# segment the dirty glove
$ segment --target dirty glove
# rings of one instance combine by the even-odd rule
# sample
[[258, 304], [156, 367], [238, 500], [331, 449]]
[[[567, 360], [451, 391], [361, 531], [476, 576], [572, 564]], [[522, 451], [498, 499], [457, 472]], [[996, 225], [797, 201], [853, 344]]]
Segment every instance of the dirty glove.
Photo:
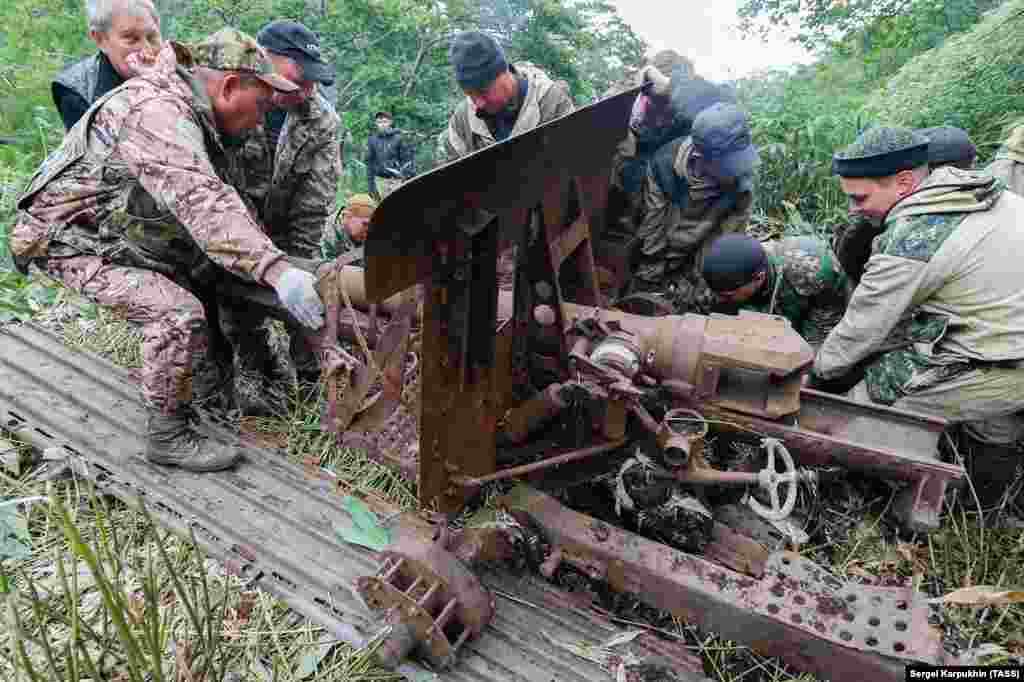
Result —
[[670, 78], [652, 65], [647, 65], [637, 75], [637, 80], [636, 84], [643, 86], [643, 92], [649, 96], [661, 98], [667, 98], [670, 94]]
[[324, 306], [315, 288], [316, 278], [311, 274], [294, 267], [290, 267], [283, 272], [274, 286], [277, 295], [282, 304], [301, 324], [315, 330], [323, 326]]

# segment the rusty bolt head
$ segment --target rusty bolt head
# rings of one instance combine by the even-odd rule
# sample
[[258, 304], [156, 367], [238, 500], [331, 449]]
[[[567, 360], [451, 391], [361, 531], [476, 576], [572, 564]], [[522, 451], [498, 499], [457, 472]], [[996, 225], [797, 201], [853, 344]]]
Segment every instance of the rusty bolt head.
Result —
[[534, 319], [539, 325], [547, 327], [548, 326], [554, 325], [557, 320], [557, 315], [555, 311], [551, 306], [544, 304], [535, 307], [533, 311]]

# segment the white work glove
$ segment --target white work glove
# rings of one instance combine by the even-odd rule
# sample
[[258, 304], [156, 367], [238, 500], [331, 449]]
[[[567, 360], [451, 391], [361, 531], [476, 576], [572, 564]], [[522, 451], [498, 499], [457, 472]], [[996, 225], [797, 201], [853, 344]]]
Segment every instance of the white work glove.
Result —
[[645, 86], [643, 91], [650, 96], [657, 97], [668, 97], [671, 91], [670, 82], [670, 78], [664, 74], [652, 65], [647, 65], [637, 75], [637, 85]]
[[294, 267], [289, 267], [280, 277], [274, 288], [278, 297], [282, 304], [301, 324], [315, 330], [323, 326], [324, 306], [315, 288], [316, 278], [310, 273]]

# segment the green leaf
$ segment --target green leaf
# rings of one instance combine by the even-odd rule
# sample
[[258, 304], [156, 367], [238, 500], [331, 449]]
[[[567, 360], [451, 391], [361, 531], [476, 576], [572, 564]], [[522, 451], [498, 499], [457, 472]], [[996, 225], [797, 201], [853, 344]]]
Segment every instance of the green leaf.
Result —
[[12, 500], [0, 503], [0, 559], [11, 559], [16, 560], [28, 558], [31, 554], [31, 540], [28, 529], [27, 521], [23, 515], [18, 512], [17, 505], [21, 500]]
[[335, 531], [340, 538], [346, 542], [377, 551], [384, 549], [391, 542], [391, 531], [380, 522], [375, 513], [368, 508], [363, 501], [353, 496], [349, 495], [343, 499], [343, 506], [347, 514], [346, 518], [334, 525]]

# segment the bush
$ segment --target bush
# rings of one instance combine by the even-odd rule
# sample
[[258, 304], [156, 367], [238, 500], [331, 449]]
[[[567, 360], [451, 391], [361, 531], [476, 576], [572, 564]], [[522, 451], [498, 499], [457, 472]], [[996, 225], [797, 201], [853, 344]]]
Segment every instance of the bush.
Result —
[[886, 123], [917, 127], [952, 125], [962, 127], [969, 132], [983, 157], [989, 157], [1004, 139], [1008, 126], [1024, 114], [1024, 43], [1019, 39], [1024, 31], [1024, 0], [1010, 0], [966, 32], [950, 37], [941, 46], [923, 53], [911, 60], [868, 100], [864, 110], [866, 114]]

